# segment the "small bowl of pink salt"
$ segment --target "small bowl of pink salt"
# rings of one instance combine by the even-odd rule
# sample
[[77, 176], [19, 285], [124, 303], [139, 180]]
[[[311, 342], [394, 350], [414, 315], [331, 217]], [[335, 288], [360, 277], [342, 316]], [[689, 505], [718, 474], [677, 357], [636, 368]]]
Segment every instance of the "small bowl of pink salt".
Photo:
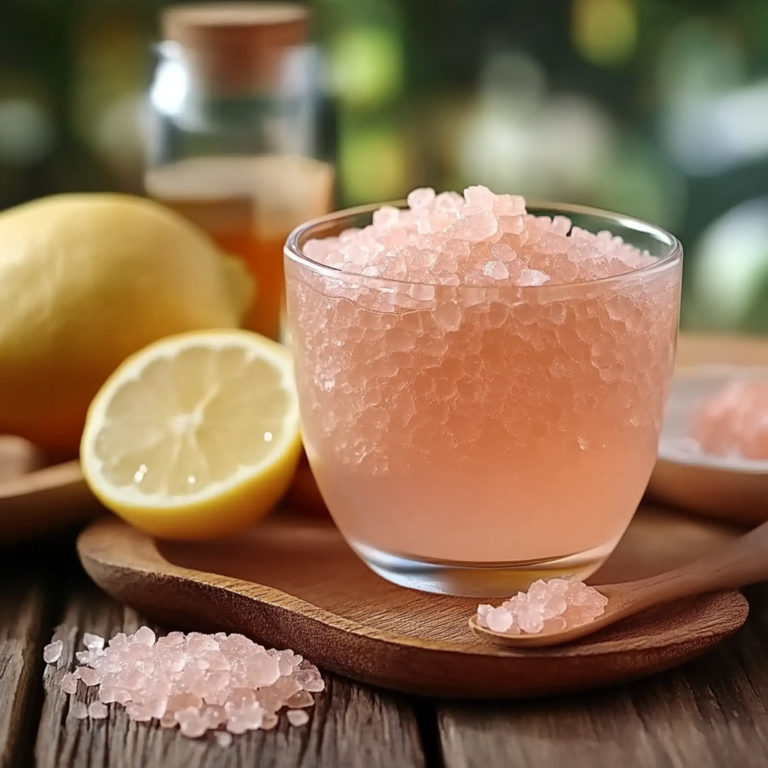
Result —
[[709, 365], [685, 369], [677, 374], [671, 385], [665, 421], [659, 443], [659, 458], [649, 485], [649, 492], [658, 499], [692, 511], [724, 518], [743, 524], [755, 524], [768, 520], [768, 369], [761, 367]]

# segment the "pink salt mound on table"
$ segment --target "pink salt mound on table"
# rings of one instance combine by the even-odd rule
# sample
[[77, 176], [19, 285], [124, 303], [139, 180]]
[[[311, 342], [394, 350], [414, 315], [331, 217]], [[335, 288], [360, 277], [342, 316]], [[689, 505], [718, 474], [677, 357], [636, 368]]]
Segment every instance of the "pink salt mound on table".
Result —
[[[241, 734], [251, 730], [268, 730], [278, 726], [280, 710], [288, 706], [286, 718], [292, 726], [304, 725], [310, 719], [304, 710], [314, 704], [313, 694], [325, 689], [318, 669], [290, 650], [268, 650], [241, 635], [220, 633], [213, 635], [174, 632], [158, 639], [149, 627], [142, 627], [133, 635], [117, 634], [105, 645], [105, 638], [86, 633], [82, 639], [86, 649], [75, 654], [81, 666], [63, 676], [59, 688], [68, 695], [76, 695], [79, 684], [96, 691], [96, 697], [87, 705], [81, 701], [73, 702], [71, 712], [74, 719], [106, 719], [109, 704], [116, 703], [125, 706], [128, 717], [137, 722], [159, 721], [162, 727], [179, 727], [183, 735], [194, 739], [214, 730], [219, 745], [226, 746], [232, 742], [232, 734]], [[57, 639], [44, 649], [44, 661], [55, 664], [62, 656], [63, 642]]]
[[309, 241], [305, 246], [305, 255], [317, 262], [350, 273], [433, 285], [508, 286], [535, 286], [593, 280], [629, 272], [654, 263], [656, 259], [628, 244], [607, 231], [595, 234], [575, 226], [566, 216], [547, 217], [528, 214], [524, 198], [513, 195], [497, 195], [482, 185], [466, 188], [463, 196], [453, 192], [436, 193], [433, 189], [416, 189], [407, 196], [408, 209], [385, 206], [373, 213], [373, 223], [362, 229], [350, 229], [335, 237]]
[[718, 456], [730, 456], [756, 460], [768, 460], [768, 380], [733, 381], [702, 401], [694, 411], [690, 427], [690, 435], [697, 442], [699, 451]]
[[478, 605], [477, 617], [479, 625], [492, 631], [514, 635], [523, 633], [532, 634], [562, 631], [589, 623], [604, 613], [607, 598], [599, 592], [580, 581], [555, 578], [548, 581], [538, 580], [532, 584], [527, 592], [520, 592], [497, 608], [490, 605]]

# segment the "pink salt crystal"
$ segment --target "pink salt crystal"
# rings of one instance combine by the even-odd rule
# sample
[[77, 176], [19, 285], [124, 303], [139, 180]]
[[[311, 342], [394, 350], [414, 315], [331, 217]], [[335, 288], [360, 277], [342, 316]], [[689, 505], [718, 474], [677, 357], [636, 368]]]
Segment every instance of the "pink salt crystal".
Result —
[[256, 694], [253, 690], [244, 688], [239, 688], [233, 690], [230, 694], [227, 703], [225, 706], [226, 710], [233, 709], [239, 709], [246, 706], [253, 705], [256, 701]]
[[82, 664], [88, 664], [91, 659], [91, 655], [89, 651], [79, 651], [75, 653], [75, 657], [78, 662]]
[[294, 678], [299, 684], [303, 685], [308, 682], [319, 679], [320, 675], [318, 669], [312, 667], [302, 669], [296, 673], [295, 672]]
[[166, 650], [164, 648], [156, 658], [157, 664], [169, 672], [179, 672], [184, 669], [186, 662], [186, 657], [184, 653], [176, 650]]
[[309, 720], [309, 715], [305, 711], [301, 710], [289, 710], [286, 715], [288, 720], [292, 726], [301, 726], [306, 724]]
[[256, 704], [244, 708], [238, 711], [237, 715], [247, 727], [250, 730], [256, 730], [260, 728], [263, 719], [264, 711], [258, 704]]
[[178, 723], [200, 719], [200, 710], [195, 707], [187, 707], [175, 712], [175, 718]]
[[497, 261], [488, 261], [483, 268], [483, 274], [496, 280], [506, 280], [510, 275], [509, 270], [505, 264]]
[[422, 188], [411, 191], [407, 197], [407, 204], [413, 209], [422, 209], [427, 208], [432, 204], [436, 197], [435, 190], [431, 188]]
[[464, 197], [469, 204], [478, 208], [482, 211], [493, 211], [495, 206], [496, 196], [491, 190], [483, 186], [471, 186], [464, 190]]
[[246, 724], [244, 720], [235, 716], [229, 719], [226, 725], [226, 730], [233, 734], [241, 734], [246, 733], [249, 729], [248, 725]]
[[108, 708], [100, 701], [92, 701], [88, 708], [88, 714], [91, 719], [106, 719], [108, 715]]
[[73, 703], [70, 711], [72, 716], [77, 719], [86, 719], [88, 716], [88, 708], [84, 702], [78, 701]]
[[187, 710], [191, 708], [198, 710], [202, 707], [203, 702], [200, 696], [187, 692], [170, 696], [167, 701], [167, 707], [168, 711], [178, 712]]
[[63, 677], [60, 684], [60, 688], [65, 694], [72, 695], [76, 693], [77, 689], [77, 680], [73, 673], [66, 673]]
[[268, 690], [278, 696], [285, 700], [302, 690], [303, 686], [293, 677], [281, 677], [276, 683], [263, 690]]
[[517, 617], [518, 625], [523, 632], [531, 634], [539, 633], [543, 628], [544, 620], [540, 613], [529, 609], [520, 611]]
[[208, 665], [207, 669], [214, 671], [229, 671], [231, 666], [226, 656], [218, 650], [210, 650], [205, 652], [203, 659]]
[[156, 641], [164, 645], [176, 647], [184, 645], [185, 641], [184, 633], [176, 631], [174, 631]]
[[219, 672], [210, 672], [206, 675], [205, 682], [207, 690], [205, 695], [222, 689], [229, 685], [231, 677], [229, 673], [225, 671]]
[[258, 654], [250, 658], [247, 664], [247, 672], [249, 684], [255, 688], [273, 684], [280, 676], [280, 670], [277, 660], [264, 654]]
[[492, 211], [496, 216], [513, 217], [518, 217], [526, 213], [526, 207], [524, 198], [516, 195], [503, 194], [495, 196], [493, 203]]
[[275, 712], [282, 708], [285, 702], [284, 697], [270, 687], [265, 687], [256, 692], [257, 701], [264, 710], [270, 712]]
[[106, 686], [102, 683], [99, 690], [99, 700], [106, 704], [111, 703], [117, 701], [117, 693], [116, 689]]
[[475, 243], [480, 242], [494, 235], [498, 230], [498, 225], [496, 219], [492, 213], [487, 212], [475, 214], [459, 220], [452, 229], [453, 237]]
[[44, 647], [43, 654], [43, 659], [46, 664], [53, 664], [59, 661], [62, 655], [63, 649], [63, 640], [55, 640]]
[[399, 217], [399, 210], [391, 206], [383, 206], [373, 213], [373, 226], [375, 230], [385, 230], [397, 224]]
[[207, 705], [203, 713], [202, 714], [205, 719], [209, 729], [214, 729], [225, 723], [226, 723], [228, 715], [224, 707], [217, 705]]
[[276, 727], [279, 721], [278, 715], [272, 712], [265, 712], [262, 719], [261, 730], [271, 730]]
[[130, 719], [139, 722], [148, 722], [152, 720], [152, 715], [148, 708], [145, 705], [137, 703], [131, 703], [126, 708], [126, 713]]
[[538, 270], [522, 269], [516, 283], [521, 286], [538, 286], [542, 285], [550, 280], [550, 277], [544, 273]]
[[312, 706], [314, 705], [314, 699], [312, 695], [303, 689], [291, 697], [285, 702], [289, 708], [294, 709], [302, 708]]
[[132, 639], [133, 643], [138, 643], [145, 646], [150, 647], [154, 646], [156, 639], [156, 634], [152, 629], [146, 626], [143, 626], [133, 635]]
[[178, 724], [175, 718], [174, 714], [167, 712], [160, 720], [160, 726], [163, 728], [175, 728]]
[[116, 681], [119, 687], [128, 690], [136, 690], [142, 686], [146, 678], [136, 668], [127, 668], [117, 674]]
[[233, 742], [233, 737], [230, 733], [226, 732], [216, 732], [214, 735], [217, 742], [221, 747], [229, 747]]
[[185, 720], [180, 723], [180, 730], [181, 734], [188, 738], [198, 738], [203, 736], [207, 731], [207, 726], [205, 722], [202, 718], [198, 717], [194, 719]]
[[187, 636], [186, 645], [186, 651], [188, 655], [195, 654], [201, 654], [206, 651], [220, 651], [218, 642], [212, 636], [199, 633], [191, 633]]
[[477, 612], [478, 622], [482, 627], [487, 627], [487, 615], [493, 610], [494, 610], [493, 606], [486, 604], [482, 604], [478, 606]]
[[79, 678], [85, 685], [89, 687], [97, 685], [101, 682], [101, 678], [98, 672], [88, 667], [79, 667], [78, 670], [79, 674]]
[[105, 643], [105, 639], [100, 636], [86, 632], [83, 636], [82, 641], [84, 646], [89, 650], [103, 650]]
[[491, 610], [485, 618], [487, 627], [492, 631], [497, 632], [505, 632], [510, 629], [514, 622], [512, 614], [502, 607]]
[[108, 646], [111, 648], [125, 648], [128, 644], [128, 639], [125, 633], [119, 633], [109, 640]]
[[123, 689], [117, 689], [115, 692], [115, 701], [120, 704], [124, 705], [132, 701], [132, 695], [130, 691]]
[[321, 679], [317, 679], [315, 680], [311, 680], [303, 684], [304, 690], [313, 693], [317, 693], [322, 692], [325, 688], [325, 682]]

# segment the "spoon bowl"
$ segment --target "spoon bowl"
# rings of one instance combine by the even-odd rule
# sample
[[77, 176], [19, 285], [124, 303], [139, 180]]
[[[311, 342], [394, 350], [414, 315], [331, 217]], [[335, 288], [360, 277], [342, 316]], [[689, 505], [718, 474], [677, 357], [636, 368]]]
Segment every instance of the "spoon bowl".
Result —
[[681, 567], [641, 580], [595, 587], [608, 601], [603, 614], [588, 623], [560, 631], [512, 634], [497, 632], [481, 626], [476, 613], [469, 621], [471, 631], [480, 638], [509, 646], [534, 648], [564, 644], [586, 636], [646, 609], [688, 597], [727, 590], [737, 589], [746, 585], [768, 580], [768, 523], [764, 523], [721, 549]]
[[561, 631], [545, 631], [530, 634], [522, 633], [515, 635], [493, 631], [479, 624], [477, 614], [470, 618], [469, 626], [474, 635], [481, 639], [499, 644], [523, 648], [545, 647], [569, 643], [596, 632], [605, 627], [617, 622], [642, 610], [635, 605], [636, 587], [643, 582], [629, 582], [622, 584], [601, 586], [596, 589], [608, 599], [605, 613], [588, 623]]

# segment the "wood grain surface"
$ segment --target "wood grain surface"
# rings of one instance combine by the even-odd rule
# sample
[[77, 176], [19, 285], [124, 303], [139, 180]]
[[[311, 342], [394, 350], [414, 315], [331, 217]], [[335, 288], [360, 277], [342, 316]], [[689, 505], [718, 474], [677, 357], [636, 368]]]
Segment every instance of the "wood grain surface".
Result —
[[[104, 596], [80, 573], [72, 557], [51, 558], [50, 552], [29, 550], [10, 568], [0, 568], [0, 619], [3, 627], [30, 628], [22, 643], [29, 665], [27, 674], [18, 675], [18, 665], [9, 665], [7, 633], [0, 642], [0, 687], [5, 705], [10, 699], [26, 701], [14, 719], [22, 729], [0, 729], [1, 768], [99, 768], [106, 766], [124, 768], [266, 768], [514, 768], [730, 768], [757, 768], [768, 763], [768, 587], [749, 590], [751, 613], [745, 629], [702, 658], [647, 680], [592, 694], [518, 702], [436, 702], [387, 694], [323, 673], [330, 690], [322, 695], [307, 727], [246, 735], [225, 750], [206, 741], [191, 742], [175, 732], [160, 731], [154, 726], [128, 724], [119, 707], [111, 705], [108, 721], [86, 724], [68, 719], [64, 700], [55, 689], [63, 670], [49, 667], [44, 673], [39, 654], [55, 630], [61, 638], [80, 637], [84, 631], [112, 632], [135, 627], [143, 620]], [[33, 588], [20, 589], [18, 562], [28, 562], [31, 574], [48, 572]], [[13, 593], [13, 608], [6, 599]]]
[[131, 722], [120, 706], [110, 705], [108, 718], [103, 721], [79, 721], [69, 714], [73, 701], [95, 701], [95, 689], [80, 689], [76, 697], [68, 697], [60, 691], [59, 684], [65, 672], [73, 670], [75, 650], [82, 650], [81, 639], [84, 631], [110, 636], [120, 631], [133, 632], [144, 622], [133, 610], [119, 606], [82, 579], [66, 602], [55, 636], [65, 642], [65, 651], [58, 664], [46, 666], [43, 676], [44, 697], [34, 752], [37, 768], [58, 768], [64, 766], [99, 768], [146, 768], [157, 766], [186, 768], [252, 766], [263, 768], [282, 768], [286, 766], [354, 766], [419, 768], [424, 765], [413, 704], [406, 699], [359, 687], [341, 679], [324, 675], [329, 687], [310, 711], [311, 721], [306, 727], [292, 728], [284, 718], [274, 732], [252, 732], [236, 738], [231, 748], [223, 748], [211, 737], [195, 740], [185, 739], [176, 731]]
[[[278, 515], [235, 537], [206, 543], [159, 542], [114, 519], [99, 520], [81, 534], [78, 545], [81, 560], [94, 581], [114, 597], [155, 617], [169, 617], [185, 626], [228, 629], [245, 633], [266, 645], [290, 647], [323, 667], [353, 679], [401, 691], [434, 696], [496, 698], [542, 695], [610, 685], [654, 673], [692, 658], [736, 631], [746, 619], [746, 601], [736, 592], [709, 595], [652, 610], [568, 646], [529, 650], [508, 649], [479, 641], [466, 623], [477, 607], [476, 599], [431, 595], [398, 587], [374, 575], [348, 547], [333, 526], [303, 516]], [[651, 511], [639, 516], [599, 579], [615, 582], [652, 575], [732, 539], [733, 530]]]
[[0, 768], [9, 768], [20, 765], [36, 718], [39, 679], [42, 669], [42, 653], [44, 632], [47, 628], [44, 583], [29, 571], [12, 574], [7, 567], [0, 571], [2, 578], [0, 582]]
[[656, 678], [604, 692], [544, 701], [487, 705], [452, 704], [438, 707], [439, 736], [446, 768], [482, 768], [508, 766], [516, 768], [617, 768], [621, 766], [652, 768], [759, 768], [768, 764], [768, 666], [765, 652], [768, 626], [768, 588], [750, 589], [751, 617], [746, 629], [705, 657]]
[[60, 461], [56, 458], [42, 454], [25, 441], [14, 437], [0, 435], [0, 544], [9, 544], [37, 537], [81, 523], [93, 518], [101, 509], [84, 482], [78, 460]]

